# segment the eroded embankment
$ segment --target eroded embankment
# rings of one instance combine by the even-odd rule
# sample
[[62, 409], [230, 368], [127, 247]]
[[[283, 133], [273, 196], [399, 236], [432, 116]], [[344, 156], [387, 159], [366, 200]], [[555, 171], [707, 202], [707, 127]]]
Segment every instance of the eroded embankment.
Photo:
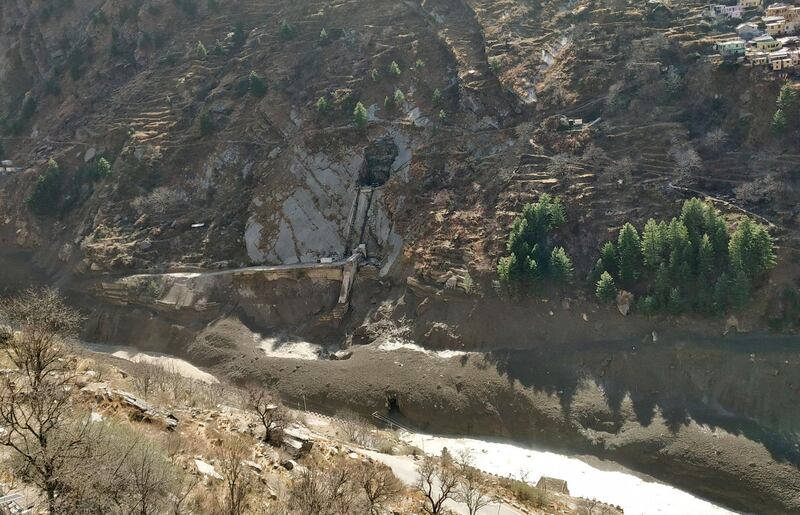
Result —
[[[350, 408], [369, 416], [374, 411], [391, 414], [427, 432], [505, 437], [567, 451], [586, 452], [617, 461], [737, 509], [775, 514], [800, 510], [799, 444], [800, 418], [795, 402], [800, 391], [800, 354], [795, 351], [796, 339], [730, 339], [652, 340], [650, 325], [632, 324], [630, 336], [610, 345], [601, 341], [628, 320], [606, 321], [603, 312], [589, 312], [585, 322], [580, 304], [556, 307], [577, 319], [570, 327], [576, 338], [589, 332], [592, 338], [565, 343], [569, 330], [551, 338], [546, 328], [557, 327], [557, 317], [544, 313], [545, 327], [520, 317], [510, 329], [487, 321], [488, 308], [473, 300], [461, 301], [475, 306], [466, 328], [452, 322], [440, 335], [457, 330], [462, 334], [482, 323], [481, 340], [494, 325], [519, 350], [468, 354], [448, 359], [391, 345], [391, 351], [356, 346], [352, 358], [343, 361], [303, 360], [266, 355], [253, 333], [301, 328], [306, 337], [320, 330], [320, 321], [337, 303], [341, 282], [333, 278], [292, 277], [262, 281], [253, 275], [246, 283], [224, 282], [190, 288], [190, 303], [182, 286], [162, 292], [147, 281], [127, 290], [125, 303], [94, 310], [86, 339], [136, 345], [144, 349], [171, 352], [238, 382], [268, 382], [289, 399], [304, 400], [318, 409]], [[443, 319], [440, 307], [416, 298], [393, 302], [391, 312], [364, 314], [356, 297], [356, 315], [370, 321], [378, 333], [382, 323], [394, 327], [401, 316], [417, 316], [416, 322]], [[450, 302], [454, 322], [469, 314]], [[608, 331], [593, 332], [594, 325], [602, 324]], [[341, 337], [342, 328], [331, 327], [331, 333]], [[502, 337], [491, 345], [496, 349], [505, 341]], [[522, 327], [529, 327], [526, 346]]]
[[[567, 353], [494, 355], [470, 354], [449, 359], [407, 350], [383, 351], [359, 347], [347, 361], [306, 361], [266, 357], [235, 345], [230, 339], [231, 331], [210, 332], [189, 349], [219, 373], [240, 381], [264, 381], [289, 398], [305, 401], [321, 409], [352, 408], [366, 415], [379, 410], [429, 432], [506, 437], [555, 449], [592, 453], [627, 465], [739, 510], [781, 514], [800, 509], [800, 478], [796, 449], [798, 422], [793, 399], [798, 383], [798, 359], [782, 351], [762, 351], [752, 362], [749, 354], [718, 347], [679, 344], [632, 350], [613, 349]], [[783, 363], [776, 375], [774, 366]]]

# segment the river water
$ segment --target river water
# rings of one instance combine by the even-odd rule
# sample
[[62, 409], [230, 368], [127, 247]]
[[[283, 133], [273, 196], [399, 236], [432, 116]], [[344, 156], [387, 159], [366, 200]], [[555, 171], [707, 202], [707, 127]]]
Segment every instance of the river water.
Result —
[[589, 458], [588, 462], [578, 458], [534, 449], [508, 442], [466, 438], [443, 437], [407, 432], [402, 434], [403, 440], [422, 449], [429, 454], [440, 454], [445, 447], [454, 456], [466, 449], [473, 456], [476, 468], [492, 474], [524, 480], [535, 484], [542, 475], [567, 480], [570, 495], [597, 500], [622, 507], [626, 515], [716, 515], [736, 513], [644, 475], [633, 472], [616, 463]]

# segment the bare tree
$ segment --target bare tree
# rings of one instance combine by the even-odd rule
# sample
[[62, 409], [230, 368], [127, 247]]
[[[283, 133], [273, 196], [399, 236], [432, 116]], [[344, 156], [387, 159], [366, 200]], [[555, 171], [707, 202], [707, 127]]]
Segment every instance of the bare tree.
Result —
[[483, 475], [473, 465], [473, 459], [468, 449], [458, 455], [456, 463], [459, 471], [459, 481], [454, 498], [465, 504], [470, 515], [475, 515], [484, 507], [488, 506], [491, 499], [486, 493], [486, 486]]
[[669, 152], [670, 157], [674, 160], [676, 170], [682, 179], [700, 170], [702, 166], [702, 159], [689, 143], [682, 143], [674, 142]]
[[367, 501], [370, 515], [379, 515], [386, 504], [397, 496], [403, 489], [402, 484], [389, 467], [382, 464], [370, 465], [372, 464], [362, 462], [355, 466], [353, 481], [362, 489]]
[[424, 512], [430, 515], [434, 515], [442, 513], [443, 506], [446, 500], [453, 498], [459, 481], [458, 472], [451, 459], [444, 452], [441, 460], [426, 455], [418, 467], [415, 488], [425, 497]]
[[10, 448], [23, 463], [29, 479], [45, 492], [50, 513], [58, 513], [57, 496], [63, 488], [62, 476], [65, 470], [74, 464], [82, 455], [89, 422], [87, 418], [68, 424], [71, 415], [76, 411], [69, 382], [74, 378], [75, 371], [65, 351], [65, 339], [76, 334], [82, 322], [81, 314], [69, 307], [57, 291], [51, 289], [31, 290], [2, 302], [0, 309], [2, 316], [20, 332], [4, 339], [4, 348], [10, 360], [17, 368], [14, 374], [5, 374], [0, 381], [0, 424], [3, 428], [0, 438], [0, 444]]
[[0, 304], [0, 313], [20, 334], [5, 339], [5, 349], [11, 361], [26, 377], [31, 389], [35, 390], [46, 379], [57, 375], [62, 376], [67, 373], [70, 366], [66, 359], [65, 346], [67, 341], [76, 335], [82, 324], [83, 318], [80, 313], [67, 305], [64, 299], [57, 290], [49, 289], [29, 289], [21, 294], [5, 300]]
[[606, 171], [612, 180], [621, 181], [628, 184], [631, 180], [634, 167], [632, 159], [627, 156], [612, 162], [606, 169]]
[[336, 417], [339, 422], [339, 426], [349, 441], [358, 445], [368, 447], [373, 443], [372, 435], [370, 431], [370, 426], [368, 422], [365, 418], [350, 410], [344, 410], [337, 412]]
[[288, 418], [288, 414], [285, 408], [281, 403], [278, 394], [261, 387], [250, 387], [247, 393], [247, 407], [256, 414], [264, 429], [263, 442], [275, 441], [279, 437], [286, 425]]
[[728, 141], [728, 135], [722, 128], [717, 128], [707, 132], [703, 139], [703, 146], [711, 152], [717, 155], [724, 147]]
[[561, 153], [552, 156], [546, 167], [548, 174], [555, 176], [563, 176], [575, 166], [578, 160], [573, 154]]
[[314, 467], [310, 467], [303, 471], [298, 479], [293, 483], [291, 491], [291, 507], [298, 513], [321, 515], [335, 515], [364, 512], [365, 497], [355, 479], [359, 476], [353, 464], [345, 460], [337, 460], [331, 467], [323, 467], [321, 463]]
[[223, 478], [225, 494], [219, 507], [221, 512], [227, 515], [240, 515], [247, 513], [249, 500], [253, 491], [254, 485], [252, 479], [252, 474], [242, 462], [251, 458], [252, 452], [248, 443], [244, 438], [238, 435], [232, 435], [223, 439], [217, 461], [219, 471]]
[[167, 374], [165, 370], [158, 365], [142, 362], [134, 363], [131, 372], [131, 378], [134, 389], [147, 400], [156, 391], [163, 391]]

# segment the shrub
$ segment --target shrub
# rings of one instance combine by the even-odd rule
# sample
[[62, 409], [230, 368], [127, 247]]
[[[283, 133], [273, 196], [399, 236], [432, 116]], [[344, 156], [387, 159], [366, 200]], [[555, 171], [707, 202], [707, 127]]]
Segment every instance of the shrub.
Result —
[[405, 102], [405, 96], [401, 90], [400, 89], [396, 89], [393, 96], [393, 102], [395, 106], [399, 106]]
[[378, 80], [380, 76], [378, 70], [375, 68], [374, 68], [370, 71], [369, 75], [370, 77], [373, 81], [377, 81]]
[[235, 46], [240, 46], [244, 44], [246, 40], [246, 36], [243, 23], [239, 20], [234, 26], [233, 34], [232, 36], [232, 40]]
[[432, 98], [432, 102], [434, 105], [438, 105], [441, 101], [442, 99], [442, 95], [441, 91], [437, 88], [433, 91]]
[[425, 61], [421, 59], [417, 59], [415, 63], [415, 68], [419, 70], [425, 67]]
[[56, 212], [61, 186], [61, 171], [59, 165], [52, 157], [48, 162], [43, 172], [39, 175], [32, 195], [27, 199], [27, 203], [30, 209], [37, 214], [42, 215], [49, 215]]
[[327, 32], [325, 28], [322, 28], [320, 32], [319, 39], [321, 45], [327, 45], [329, 41], [329, 37]]
[[91, 180], [100, 180], [111, 176], [111, 166], [108, 160], [102, 157], [94, 164], [90, 167], [90, 171], [89, 175]]
[[325, 97], [320, 97], [316, 103], [316, 107], [317, 111], [321, 114], [325, 114], [328, 111], [329, 107], [328, 103]]
[[774, 132], [778, 134], [782, 134], [786, 129], [788, 124], [788, 120], [784, 111], [785, 110], [778, 108], [774, 114], [771, 122], [771, 126]]
[[388, 69], [390, 74], [396, 76], [400, 76], [402, 72], [397, 62], [396, 61], [392, 61]]
[[295, 38], [295, 28], [285, 20], [281, 24], [280, 30], [281, 36], [284, 40], [289, 40]]
[[195, 47], [195, 53], [198, 59], [204, 59], [208, 56], [208, 52], [204, 44], [200, 41], [198, 41]]
[[362, 102], [358, 102], [355, 107], [353, 115], [354, 117], [354, 121], [357, 127], [362, 128], [366, 126], [368, 119], [368, 113], [365, 107]]
[[215, 129], [215, 124], [212, 115], [207, 111], [201, 115], [200, 120], [200, 132], [202, 136], [206, 136], [212, 134]]
[[490, 58], [489, 58], [488, 62], [490, 69], [495, 75], [499, 75], [501, 70], [501, 62], [499, 57], [495, 56]]
[[249, 78], [249, 89], [255, 96], [259, 97], [263, 97], [267, 93], [268, 87], [265, 79], [254, 71], [251, 71]]

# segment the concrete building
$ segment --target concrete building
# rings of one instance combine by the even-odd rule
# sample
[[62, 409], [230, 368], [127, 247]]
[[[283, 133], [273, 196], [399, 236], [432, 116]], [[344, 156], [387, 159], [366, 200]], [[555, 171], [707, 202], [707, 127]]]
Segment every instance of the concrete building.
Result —
[[708, 17], [718, 17], [723, 16], [733, 18], [742, 18], [744, 8], [740, 5], [729, 6], [718, 4], [708, 5], [706, 13]]
[[756, 8], [760, 7], [762, 5], [762, 1], [760, 0], [739, 0], [738, 5], [745, 9], [749, 9]]
[[724, 57], [731, 57], [740, 56], [745, 54], [746, 42], [742, 39], [733, 39], [716, 43], [715, 50]]
[[759, 29], [757, 24], [750, 22], [746, 22], [741, 24], [736, 27], [736, 32], [739, 37], [746, 40], [749, 40], [762, 35], [762, 31]]
[[770, 52], [777, 50], [781, 47], [781, 43], [769, 35], [763, 35], [753, 39], [751, 43], [752, 43], [757, 51]]
[[793, 66], [792, 60], [787, 50], [782, 49], [777, 51], [769, 53], [769, 63], [772, 70], [777, 71], [784, 70]]

